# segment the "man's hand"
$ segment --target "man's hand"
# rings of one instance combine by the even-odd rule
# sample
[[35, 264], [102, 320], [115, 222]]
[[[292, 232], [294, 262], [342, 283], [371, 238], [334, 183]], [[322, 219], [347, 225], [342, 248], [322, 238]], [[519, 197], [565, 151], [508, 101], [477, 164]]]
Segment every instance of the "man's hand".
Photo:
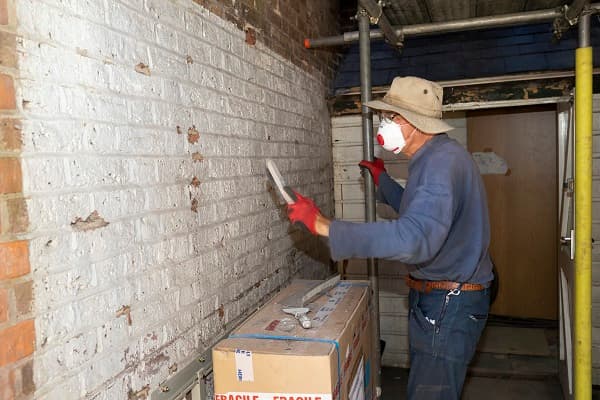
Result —
[[315, 204], [312, 199], [305, 197], [294, 191], [297, 199], [295, 203], [288, 204], [287, 209], [289, 219], [292, 223], [299, 222], [303, 224], [311, 233], [316, 235], [320, 234], [324, 234], [322, 230], [317, 228], [317, 219], [319, 218], [320, 221], [324, 219], [319, 209]]
[[382, 172], [387, 172], [384, 166], [384, 161], [379, 158], [374, 158], [374, 161], [372, 162], [366, 160], [362, 160], [359, 164], [360, 167], [363, 167], [368, 169], [370, 173], [373, 178], [375, 185], [379, 186], [379, 177]]

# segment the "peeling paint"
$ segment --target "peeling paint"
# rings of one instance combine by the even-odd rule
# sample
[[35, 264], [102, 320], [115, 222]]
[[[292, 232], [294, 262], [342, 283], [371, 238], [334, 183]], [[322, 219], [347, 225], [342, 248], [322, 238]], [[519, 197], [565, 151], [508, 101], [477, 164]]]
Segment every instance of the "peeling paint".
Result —
[[130, 306], [127, 306], [123, 305], [118, 311], [117, 309], [116, 316], [119, 317], [120, 317], [124, 315], [127, 317], [127, 322], [130, 327], [132, 325], [132, 321], [130, 309]]
[[192, 144], [194, 144], [198, 142], [200, 135], [200, 134], [194, 125], [188, 129], [188, 142]]
[[128, 400], [140, 400], [147, 399], [149, 395], [150, 391], [150, 387], [149, 385], [145, 385], [141, 390], [134, 392], [134, 391], [130, 389], [128, 393]]
[[88, 50], [86, 49], [81, 48], [77, 47], [76, 50], [77, 54], [82, 55], [80, 56], [88, 57]]
[[140, 63], [135, 66], [135, 71], [141, 74], [143, 74], [148, 76], [152, 75], [151, 74], [149, 66], [143, 63]]
[[199, 162], [204, 160], [204, 156], [199, 152], [196, 152], [192, 154], [192, 160], [195, 162]]
[[198, 213], [198, 207], [199, 203], [197, 199], [195, 198], [192, 199], [191, 207], [191, 211]]
[[176, 130], [177, 134], [181, 134], [183, 133], [181, 128], [180, 126], [176, 126]]
[[200, 186], [200, 182], [198, 178], [194, 176], [191, 182], [191, 185], [194, 187], [198, 187]]
[[248, 45], [253, 46], [256, 44], [256, 33], [255, 29], [249, 26], [247, 26], [245, 30], [246, 36], [245, 41]]
[[80, 217], [78, 217], [73, 221], [71, 223], [72, 228], [77, 231], [87, 231], [101, 228], [110, 224], [100, 216], [96, 209], [88, 216], [85, 220]]
[[150, 375], [153, 375], [157, 373], [160, 369], [160, 364], [164, 362], [168, 362], [171, 358], [167, 356], [162, 352], [154, 356], [147, 361], [144, 362], [144, 371]]
[[187, 65], [188, 64], [193, 64], [193, 62], [194, 62], [192, 57], [189, 54], [186, 58]]

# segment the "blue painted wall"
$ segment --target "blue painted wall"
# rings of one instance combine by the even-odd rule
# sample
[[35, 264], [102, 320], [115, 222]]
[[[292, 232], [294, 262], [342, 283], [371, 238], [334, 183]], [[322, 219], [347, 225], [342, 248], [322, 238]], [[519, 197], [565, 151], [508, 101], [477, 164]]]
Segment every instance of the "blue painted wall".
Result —
[[[371, 50], [372, 68], [372, 84], [376, 86], [389, 85], [395, 76], [413, 75], [436, 81], [471, 78], [537, 71], [574, 69], [574, 50], [577, 44], [577, 28], [575, 27], [565, 33], [560, 41], [554, 40], [551, 23], [526, 26], [454, 33], [435, 36], [410, 38], [405, 39], [405, 47], [401, 53], [381, 41], [372, 42]], [[360, 86], [358, 44], [354, 43], [348, 47], [340, 65], [334, 83], [334, 90]], [[594, 46], [594, 65], [600, 65], [600, 23], [597, 17], [592, 17], [592, 46]]]

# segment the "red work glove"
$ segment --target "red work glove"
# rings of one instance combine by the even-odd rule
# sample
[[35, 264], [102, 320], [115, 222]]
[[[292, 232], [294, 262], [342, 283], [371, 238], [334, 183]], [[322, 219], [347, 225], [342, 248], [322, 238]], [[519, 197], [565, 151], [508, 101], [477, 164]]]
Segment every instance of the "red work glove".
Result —
[[379, 177], [382, 172], [387, 172], [384, 166], [384, 161], [381, 159], [376, 157], [373, 162], [368, 161], [363, 159], [359, 164], [360, 167], [363, 167], [368, 169], [370, 173], [373, 178], [375, 185], [379, 185]]
[[320, 210], [315, 204], [312, 199], [304, 197], [298, 193], [294, 191], [296, 198], [296, 203], [288, 204], [287, 207], [288, 217], [292, 223], [300, 222], [313, 234], [317, 235], [316, 224], [317, 215], [320, 214]]

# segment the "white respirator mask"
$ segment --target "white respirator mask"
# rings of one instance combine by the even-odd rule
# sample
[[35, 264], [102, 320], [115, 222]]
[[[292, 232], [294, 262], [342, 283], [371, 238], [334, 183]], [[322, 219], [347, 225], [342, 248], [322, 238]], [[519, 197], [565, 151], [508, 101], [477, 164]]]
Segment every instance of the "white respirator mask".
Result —
[[[399, 124], [388, 118], [382, 118], [380, 124], [377, 136], [377, 141], [385, 150], [393, 152], [395, 154], [400, 154], [406, 144], [406, 141], [402, 132], [402, 126], [410, 124], [407, 123]], [[413, 129], [412, 135], [415, 129]]]

